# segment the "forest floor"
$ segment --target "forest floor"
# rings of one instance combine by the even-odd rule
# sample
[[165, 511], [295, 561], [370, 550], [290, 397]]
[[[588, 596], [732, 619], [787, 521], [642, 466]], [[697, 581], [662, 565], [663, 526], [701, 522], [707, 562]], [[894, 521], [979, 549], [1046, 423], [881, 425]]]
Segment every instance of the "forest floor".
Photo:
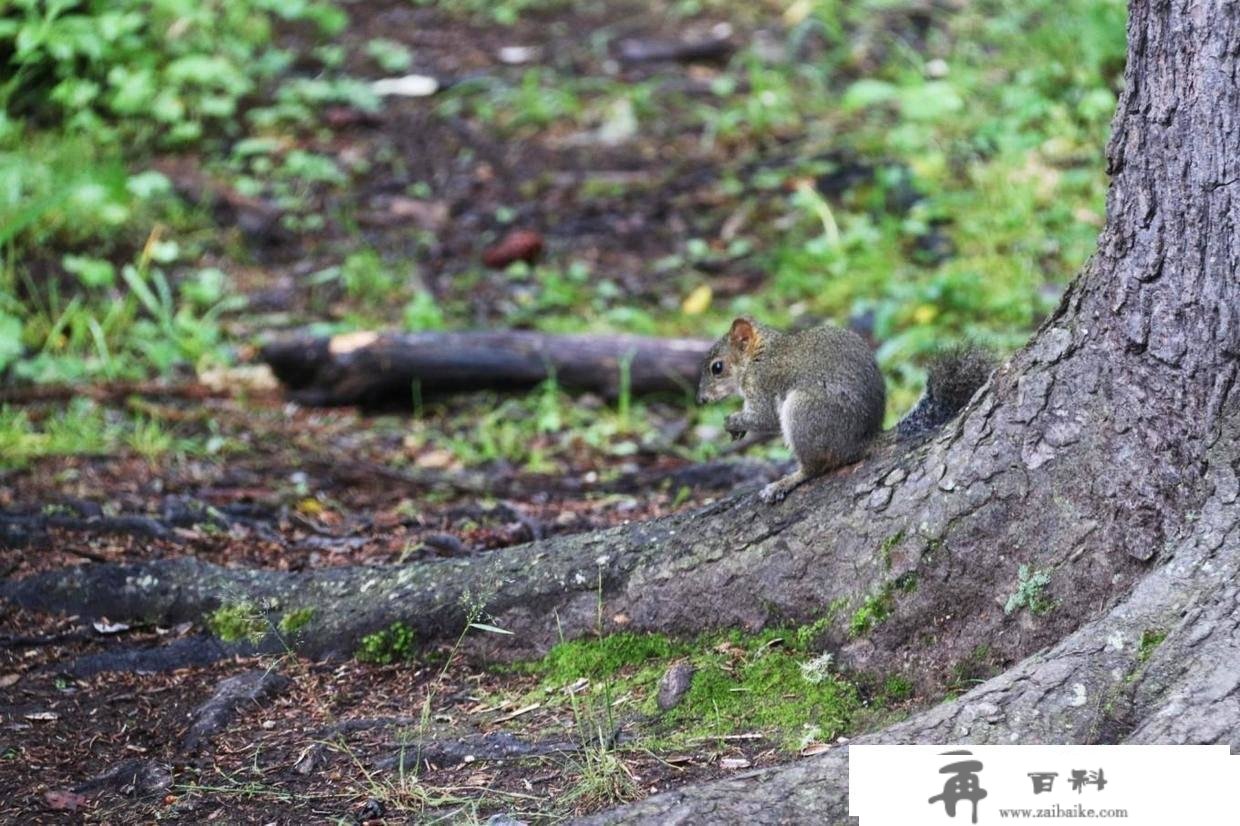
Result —
[[[280, 29], [279, 42], [309, 63], [292, 67], [321, 88], [310, 124], [234, 144], [229, 153], [160, 153], [150, 161], [184, 204], [141, 232], [119, 233], [106, 258], [138, 260], [141, 283], [172, 285], [178, 305], [155, 289], [136, 307], [176, 329], [177, 348], [198, 347], [196, 369], [172, 368], [135, 332], [135, 372], [43, 346], [37, 382], [0, 387], [0, 576], [18, 578], [53, 567], [190, 555], [222, 565], [296, 570], [339, 565], [398, 565], [483, 554], [556, 534], [589, 530], [696, 506], [771, 477], [787, 454], [765, 445], [745, 464], [724, 464], [723, 409], [688, 410], [687, 399], [571, 396], [551, 380], [531, 393], [411, 400], [393, 410], [309, 409], [290, 403], [255, 359], [259, 341], [301, 330], [535, 327], [714, 337], [736, 311], [799, 325], [830, 316], [873, 337], [892, 386], [892, 417], [917, 395], [919, 356], [965, 332], [1003, 346], [1033, 327], [1090, 249], [1101, 191], [1096, 140], [1113, 102], [1087, 101], [1097, 79], [1080, 80], [1057, 145], [1033, 140], [934, 153], [989, 118], [1017, 119], [1007, 108], [966, 110], [933, 61], [972, 36], [1004, 40], [1003, 27], [985, 32], [967, 4], [889, 4], [817, 29], [763, 4], [470, 3], [416, 4], [396, 1], [348, 5], [349, 25], [327, 45], [297, 24]], [[454, 646], [421, 646], [393, 626], [322, 662], [250, 644], [264, 607], [225, 601], [208, 622], [172, 626], [35, 614], [0, 604], [0, 820], [7, 822], [226, 823], [558, 821], [681, 784], [818, 753], [848, 734], [927, 702], [899, 683], [873, 685], [829, 676], [809, 634], [726, 635], [692, 642], [618, 637], [597, 646], [563, 644], [539, 663], [473, 663]], [[440, 92], [365, 105], [322, 78], [371, 80], [409, 72], [437, 78]], [[55, 250], [30, 250], [19, 294], [48, 306], [78, 288]], [[968, 61], [1015, 73], [1027, 54], [959, 55], [960, 90], [993, 86]], [[680, 662], [700, 675], [678, 710], [657, 709], [658, 681]], [[542, 252], [503, 256], [516, 231], [534, 233]], [[77, 302], [47, 314], [47, 329], [74, 329]], [[1050, 97], [1065, 83], [1050, 72], [1022, 82]], [[1077, 43], [1052, 40], [1037, 17], [1043, 52], [1072, 54]], [[1095, 61], [1108, 78], [1123, 32]], [[463, 634], [503, 634], [480, 613]], [[985, 193], [962, 204], [953, 188]], [[1001, 194], [1022, 206], [996, 209]]]

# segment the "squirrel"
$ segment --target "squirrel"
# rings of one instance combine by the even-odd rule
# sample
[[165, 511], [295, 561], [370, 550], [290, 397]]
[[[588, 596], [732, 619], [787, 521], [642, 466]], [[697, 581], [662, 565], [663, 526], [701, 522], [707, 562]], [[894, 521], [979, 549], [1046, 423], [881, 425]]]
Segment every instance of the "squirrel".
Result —
[[[796, 332], [782, 332], [741, 316], [708, 352], [701, 369], [697, 398], [699, 405], [740, 394], [744, 403], [741, 410], [728, 416], [724, 427], [735, 441], [748, 433], [767, 435], [779, 433], [799, 463], [796, 471], [763, 487], [759, 497], [768, 504], [781, 501], [802, 482], [861, 459], [881, 432], [886, 403], [885, 383], [871, 348], [856, 333], [828, 324]], [[931, 364], [925, 395], [895, 428], [894, 438], [905, 439], [928, 433], [953, 418], [987, 379], [994, 365], [988, 352], [968, 345], [942, 351]]]

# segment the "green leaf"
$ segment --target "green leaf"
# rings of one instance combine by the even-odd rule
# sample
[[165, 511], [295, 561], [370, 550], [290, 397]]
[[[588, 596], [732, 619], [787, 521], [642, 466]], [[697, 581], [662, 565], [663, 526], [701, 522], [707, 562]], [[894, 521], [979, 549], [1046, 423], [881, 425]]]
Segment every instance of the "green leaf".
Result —
[[0, 312], [0, 371], [4, 370], [23, 353], [24, 349], [21, 339], [23, 326], [21, 320], [17, 317]]
[[842, 107], [847, 110], [855, 110], [890, 101], [896, 98], [899, 90], [893, 84], [883, 81], [872, 79], [862, 79], [853, 83], [845, 92], [842, 101]]
[[964, 106], [963, 100], [950, 83], [938, 81], [903, 90], [901, 94], [901, 111], [909, 120], [924, 121], [936, 121], [959, 112]]
[[84, 256], [66, 255], [62, 260], [62, 264], [67, 271], [77, 276], [78, 280], [87, 287], [95, 288], [112, 286], [115, 282], [116, 271], [112, 263], [104, 259], [95, 258]]
[[504, 635], [513, 635], [514, 632], [489, 624], [477, 622], [469, 622], [469, 627], [488, 632]]

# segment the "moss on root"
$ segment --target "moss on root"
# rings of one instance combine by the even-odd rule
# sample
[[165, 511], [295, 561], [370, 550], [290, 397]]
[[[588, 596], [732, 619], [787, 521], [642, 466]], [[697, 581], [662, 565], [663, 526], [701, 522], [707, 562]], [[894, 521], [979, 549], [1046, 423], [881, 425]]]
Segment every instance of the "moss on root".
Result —
[[223, 642], [233, 642], [246, 641], [257, 642], [265, 636], [268, 630], [268, 625], [260, 609], [251, 602], [224, 603], [207, 617], [207, 624], [212, 633]]
[[[674, 748], [696, 740], [760, 732], [785, 748], [794, 750], [809, 741], [829, 741], [883, 716], [912, 697], [912, 684], [899, 675], [876, 676], [849, 674], [833, 669], [830, 654], [823, 654], [817, 644], [840, 610], [834, 605], [822, 619], [802, 626], [768, 630], [752, 636], [738, 631], [703, 636], [691, 641], [677, 641], [658, 634], [621, 633], [600, 638], [559, 643], [545, 657], [521, 667], [542, 677], [543, 697], [563, 695], [563, 689], [583, 679], [590, 681], [589, 691], [601, 698], [630, 697], [645, 718], [653, 723], [642, 745], [652, 748]], [[687, 662], [695, 669], [691, 685], [678, 705], [666, 713], [657, 708], [658, 681], [673, 662]]]

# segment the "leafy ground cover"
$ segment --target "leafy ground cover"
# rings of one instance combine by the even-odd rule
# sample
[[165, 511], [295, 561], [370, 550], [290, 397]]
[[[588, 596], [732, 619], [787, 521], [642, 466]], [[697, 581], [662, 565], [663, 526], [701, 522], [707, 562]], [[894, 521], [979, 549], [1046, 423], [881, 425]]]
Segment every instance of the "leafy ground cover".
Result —
[[[400, 562], [488, 551], [552, 534], [652, 516], [721, 495], [677, 478], [679, 468], [723, 455], [722, 408], [694, 409], [685, 398], [570, 397], [552, 381], [529, 395], [410, 400], [411, 412], [315, 411], [287, 405], [253, 358], [263, 338], [299, 329], [520, 327], [715, 337], [736, 312], [795, 326], [829, 318], [870, 335], [888, 379], [893, 420], [918, 394], [927, 353], [967, 336], [1006, 350], [1026, 338], [1091, 251], [1103, 211], [1102, 151], [1123, 59], [1122, 2], [1015, 0], [579, 3], [552, 0], [343, 2], [14, 0], [0, 11], [0, 508], [26, 535], [0, 534], [0, 571], [15, 577], [53, 565], [189, 553], [226, 564], [283, 567]], [[812, 629], [691, 641], [616, 638], [564, 645], [539, 663], [492, 670], [385, 629], [357, 659], [320, 664], [237, 648], [229, 661], [163, 673], [64, 673], [82, 655], [191, 637], [203, 629], [138, 628], [106, 635], [67, 619], [3, 613], [1, 779], [13, 817], [48, 813], [44, 792], [66, 789], [131, 756], [172, 765], [172, 784], [153, 797], [106, 793], [83, 804], [109, 819], [249, 820], [280, 812], [347, 821], [373, 798], [391, 815], [482, 819], [501, 810], [550, 821], [701, 776], [792, 758], [920, 702], [900, 675], [839, 675], [814, 647]], [[182, 755], [169, 737], [224, 673], [275, 666], [293, 681], [273, 705], [239, 717], [206, 754]], [[395, 760], [417, 743], [462, 730], [576, 745], [514, 760]], [[538, 233], [546, 251], [535, 261], [491, 269], [482, 259], [514, 229]], [[680, 661], [698, 673], [681, 706], [663, 714], [653, 705], [660, 675]], [[634, 60], [638, 47], [698, 40], [725, 44], [700, 60]], [[408, 74], [435, 78], [436, 92], [419, 98], [379, 94], [373, 81]], [[865, 633], [900, 590], [825, 618]], [[215, 632], [239, 639], [262, 606], [226, 605]], [[379, 716], [399, 722], [351, 729], [347, 721]], [[991, 668], [983, 652], [961, 680]]]

